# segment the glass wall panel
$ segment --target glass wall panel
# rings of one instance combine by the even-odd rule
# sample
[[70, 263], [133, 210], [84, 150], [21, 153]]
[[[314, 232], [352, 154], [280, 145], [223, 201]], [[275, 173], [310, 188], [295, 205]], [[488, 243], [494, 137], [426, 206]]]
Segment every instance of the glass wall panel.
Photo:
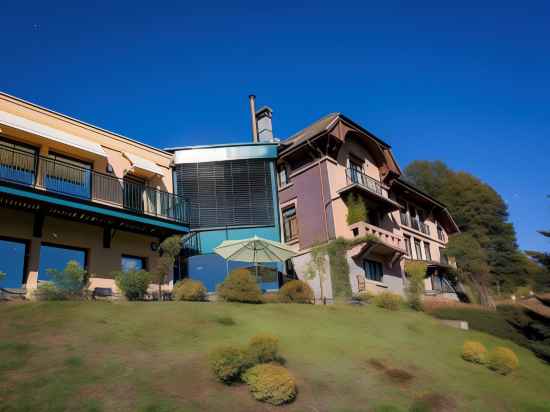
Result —
[[61, 271], [64, 270], [68, 262], [72, 260], [76, 261], [83, 269], [86, 265], [86, 250], [68, 248], [60, 246], [42, 245], [40, 252], [40, 259], [38, 280], [45, 281], [51, 280], [47, 269], [53, 269]]
[[22, 285], [24, 277], [26, 250], [26, 244], [23, 242], [8, 240], [0, 240], [0, 272], [4, 272], [4, 276], [0, 283], [0, 287], [5, 288], [20, 288]]

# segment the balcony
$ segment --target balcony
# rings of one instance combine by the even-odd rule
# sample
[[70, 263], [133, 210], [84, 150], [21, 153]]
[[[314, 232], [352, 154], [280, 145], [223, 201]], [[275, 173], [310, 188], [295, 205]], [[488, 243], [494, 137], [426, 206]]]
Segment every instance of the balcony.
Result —
[[400, 213], [400, 220], [402, 225], [409, 227], [422, 233], [428, 236], [432, 235], [431, 234], [429, 226], [422, 222], [414, 218], [410, 219], [408, 215], [402, 211]]
[[358, 238], [370, 235], [376, 236], [380, 242], [372, 247], [381, 254], [386, 255], [392, 255], [396, 253], [405, 254], [405, 247], [404, 238], [391, 232], [366, 222], [360, 222], [350, 225], [354, 237]]
[[188, 224], [188, 205], [183, 197], [138, 183], [104, 174], [82, 167], [47, 157], [37, 155], [33, 153], [0, 146], [0, 181], [26, 187], [41, 192], [51, 193], [85, 201], [101, 204], [131, 212], [135, 214], [149, 216], [174, 222], [178, 224]]
[[356, 191], [360, 192], [384, 211], [391, 211], [400, 209], [401, 207], [398, 203], [388, 197], [387, 189], [381, 182], [355, 169], [349, 168], [346, 171], [346, 186], [336, 192], [343, 197], [352, 191]]

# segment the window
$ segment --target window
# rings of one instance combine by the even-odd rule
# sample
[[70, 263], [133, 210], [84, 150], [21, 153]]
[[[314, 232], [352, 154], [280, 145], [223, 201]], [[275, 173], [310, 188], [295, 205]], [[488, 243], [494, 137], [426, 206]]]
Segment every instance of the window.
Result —
[[43, 166], [45, 170], [44, 174], [44, 186], [49, 190], [56, 192], [84, 198], [91, 199], [91, 164], [83, 162], [53, 153], [50, 153], [45, 161]]
[[353, 183], [363, 184], [363, 168], [362, 164], [358, 161], [349, 159], [350, 171], [350, 178]]
[[283, 224], [284, 238], [285, 242], [292, 241], [298, 237], [298, 226], [297, 221], [296, 210], [295, 206], [284, 209], [282, 213], [283, 217]]
[[86, 251], [82, 249], [67, 247], [42, 244], [40, 251], [40, 262], [39, 267], [38, 280], [46, 281], [50, 279], [48, 272], [49, 269], [63, 271], [69, 261], [76, 261], [81, 267], [86, 268]]
[[126, 255], [122, 255], [121, 262], [121, 269], [124, 273], [125, 272], [132, 270], [139, 270], [146, 269], [145, 258]]
[[381, 282], [382, 281], [383, 273], [382, 263], [366, 259], [365, 259], [363, 263], [363, 267], [365, 272], [365, 277], [370, 280]]
[[405, 244], [406, 254], [410, 257], [412, 257], [411, 243], [411, 239], [410, 236], [404, 236], [404, 240]]
[[416, 254], [416, 259], [419, 260], [423, 260], [422, 253], [421, 241], [417, 239], [414, 239], [415, 250]]
[[0, 179], [7, 180], [28, 185], [33, 185], [35, 180], [36, 158], [36, 150], [30, 147], [6, 140], [0, 139]]
[[283, 187], [289, 183], [286, 167], [285, 165], [280, 165], [278, 171], [278, 177], [279, 187]]
[[441, 241], [445, 241], [445, 233], [442, 227], [438, 224], [437, 227], [437, 235], [439, 240]]
[[4, 272], [4, 278], [0, 282], [0, 287], [5, 288], [20, 288], [25, 281], [26, 267], [26, 258], [27, 246], [25, 242], [9, 239], [2, 238], [0, 241], [0, 272]]
[[372, 224], [372, 225], [380, 227], [380, 215], [377, 209], [370, 209], [367, 211], [367, 215], [368, 223]]
[[430, 246], [428, 242], [424, 242], [424, 246], [425, 258], [427, 261], [431, 261], [432, 260], [431, 255]]

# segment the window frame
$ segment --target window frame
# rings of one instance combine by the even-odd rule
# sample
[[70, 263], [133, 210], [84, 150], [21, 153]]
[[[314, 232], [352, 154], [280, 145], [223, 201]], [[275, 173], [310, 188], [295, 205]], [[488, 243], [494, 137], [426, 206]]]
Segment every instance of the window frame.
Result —
[[[381, 262], [369, 259], [364, 259], [363, 262], [363, 268], [365, 279], [369, 281], [380, 282], [384, 281], [383, 280], [384, 274], [383, 265]], [[380, 271], [376, 270], [377, 273], [372, 278], [369, 270], [369, 264], [375, 266], [380, 269], [378, 270]]]
[[[296, 204], [292, 204], [282, 208], [281, 212], [282, 218], [283, 236], [285, 243], [291, 242], [297, 240], [299, 237], [298, 219], [297, 214], [297, 209]], [[295, 223], [296, 233], [287, 233], [287, 222], [290, 222], [292, 219]], [[294, 213], [293, 218], [289, 219], [286, 218], [285, 213], [294, 208]], [[291, 225], [289, 223], [289, 229], [291, 229]], [[290, 234], [290, 237], [286, 236]]]
[[23, 265], [22, 283], [20, 284], [24, 285], [27, 283], [29, 270], [30, 246], [31, 241], [26, 239], [22, 239], [14, 237], [0, 235], [0, 241], [3, 241], [17, 243], [24, 245], [25, 249]]
[[[291, 180], [290, 182], [287, 166], [283, 164], [284, 165], [279, 165], [277, 169], [277, 176], [278, 188], [282, 188], [290, 184]], [[280, 175], [284, 175], [284, 180], [283, 182]]]
[[142, 265], [142, 269], [138, 269], [148, 271], [147, 258], [145, 257], [135, 255], [125, 254], [121, 254], [121, 271], [123, 271], [122, 261], [124, 258], [128, 259], [141, 260]]
[[404, 235], [404, 238], [405, 248], [407, 256], [411, 257], [411, 258], [413, 257], [412, 252], [411, 236], [407, 235]]
[[415, 238], [413, 238], [414, 247], [415, 251], [416, 259], [419, 260], [424, 260], [422, 256], [422, 243], [419, 239]]
[[428, 261], [432, 261], [431, 251], [429, 242], [424, 241], [423, 243], [424, 245], [424, 250], [425, 260]]

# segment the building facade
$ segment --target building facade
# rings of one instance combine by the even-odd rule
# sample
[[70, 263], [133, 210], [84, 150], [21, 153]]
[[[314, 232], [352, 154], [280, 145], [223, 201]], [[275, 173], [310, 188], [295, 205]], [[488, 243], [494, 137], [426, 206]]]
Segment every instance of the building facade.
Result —
[[183, 235], [189, 232], [189, 206], [183, 197], [174, 195], [171, 162], [174, 155], [2, 93], [0, 97], [0, 255], [2, 259], [0, 270], [6, 274], [0, 285], [4, 288], [35, 288], [40, 281], [48, 281], [50, 269], [62, 270], [69, 260], [75, 260], [91, 274], [92, 287], [99, 286], [114, 287], [112, 272], [126, 268], [153, 268], [156, 262], [159, 242], [173, 234]]
[[[290, 269], [300, 278], [308, 281], [319, 298], [322, 290], [328, 299], [336, 297], [330, 275], [309, 280], [306, 274], [312, 246], [338, 238], [359, 240], [369, 235], [377, 240], [360, 242], [347, 251], [346, 257], [349, 265], [349, 283], [352, 293], [367, 291], [378, 293], [385, 291], [403, 294], [406, 286], [405, 263], [406, 259], [427, 261], [429, 269], [426, 284], [427, 293], [456, 299], [456, 292], [445, 275], [451, 266], [443, 253], [449, 235], [459, 231], [444, 205], [429, 197], [401, 179], [401, 171], [395, 160], [390, 146], [350, 119], [339, 113], [333, 113], [323, 118], [281, 143], [278, 161], [278, 188], [283, 239], [289, 245], [293, 245], [298, 253]], [[356, 198], [366, 206], [367, 217], [357, 222], [347, 222], [348, 208]], [[330, 274], [329, 262], [325, 271]]]

